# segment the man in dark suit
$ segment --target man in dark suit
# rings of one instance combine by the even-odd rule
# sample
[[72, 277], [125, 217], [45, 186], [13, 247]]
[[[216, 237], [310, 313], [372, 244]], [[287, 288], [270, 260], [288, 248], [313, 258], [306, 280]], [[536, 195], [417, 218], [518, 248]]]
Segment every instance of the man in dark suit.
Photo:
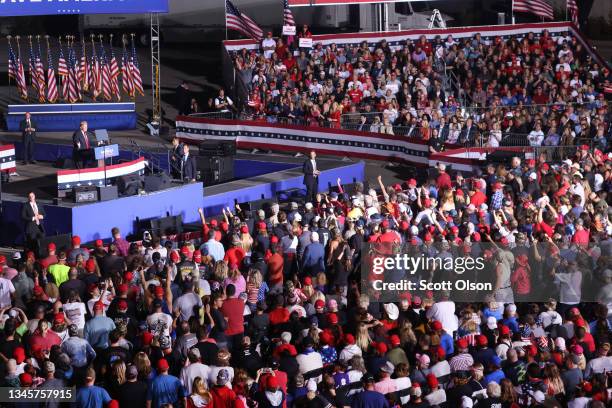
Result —
[[36, 197], [34, 192], [30, 192], [28, 195], [28, 201], [22, 206], [21, 217], [24, 223], [24, 230], [26, 243], [29, 248], [36, 249], [37, 243], [38, 240], [44, 238], [45, 234], [43, 223], [45, 213], [43, 208], [37, 204]]
[[318, 191], [318, 176], [320, 175], [320, 171], [318, 169], [316, 161], [316, 153], [313, 149], [309, 154], [309, 159], [306, 160], [303, 165], [303, 169], [304, 177], [303, 182], [307, 189], [305, 201], [308, 202], [315, 203], [316, 195]]
[[476, 126], [473, 124], [473, 119], [469, 117], [466, 121], [464, 128], [461, 130], [459, 138], [459, 142], [462, 144], [467, 144], [473, 141], [474, 141], [476, 132], [477, 130]]
[[91, 155], [91, 149], [93, 145], [93, 136], [88, 130], [88, 125], [86, 121], [81, 121], [79, 130], [74, 132], [72, 137], [73, 143], [73, 160], [77, 169], [81, 169], [84, 168], [89, 160], [89, 156]]
[[196, 180], [197, 167], [196, 165], [195, 158], [189, 154], [189, 146], [184, 144], [183, 149], [183, 156], [181, 160], [181, 168], [182, 178], [184, 182], [195, 182]]
[[25, 165], [29, 163], [37, 163], [34, 159], [34, 149], [36, 134], [36, 130], [37, 126], [36, 122], [32, 120], [30, 112], [25, 112], [25, 119], [20, 122], [20, 131], [22, 132], [23, 154], [23, 164]]
[[181, 179], [181, 163], [184, 153], [184, 145], [180, 142], [179, 138], [175, 136], [172, 140], [172, 147], [170, 159], [171, 175], [173, 179]]

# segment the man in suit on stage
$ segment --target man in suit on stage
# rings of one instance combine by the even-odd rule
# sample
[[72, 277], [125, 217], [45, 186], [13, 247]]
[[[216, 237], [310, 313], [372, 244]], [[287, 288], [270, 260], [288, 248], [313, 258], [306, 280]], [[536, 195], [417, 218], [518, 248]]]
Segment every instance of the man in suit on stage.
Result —
[[183, 156], [181, 160], [181, 168], [182, 178], [184, 182], [195, 182], [196, 180], [197, 168], [195, 158], [189, 154], [189, 145], [183, 145]]
[[172, 147], [170, 159], [171, 163], [171, 175], [173, 179], [181, 179], [181, 163], [184, 153], [184, 145], [180, 142], [179, 138], [175, 136], [172, 140]]
[[30, 192], [28, 195], [28, 201], [22, 206], [21, 217], [24, 222], [24, 232], [27, 246], [32, 249], [36, 249], [38, 240], [44, 238], [45, 234], [43, 223], [45, 213], [43, 208], [37, 204], [36, 197], [34, 192]]
[[88, 125], [86, 121], [81, 121], [79, 130], [74, 132], [72, 137], [73, 141], [73, 160], [77, 169], [81, 169], [85, 167], [89, 159], [88, 155], [90, 155], [90, 150], [93, 145], [93, 136], [88, 130]]
[[308, 202], [315, 203], [316, 195], [318, 191], [318, 177], [320, 173], [316, 161], [316, 153], [313, 149], [309, 154], [309, 159], [306, 160], [303, 165], [303, 169], [304, 177], [303, 182], [307, 189], [305, 201]]
[[20, 122], [20, 131], [22, 132], [23, 152], [23, 164], [25, 165], [29, 163], [37, 163], [34, 159], [34, 150], [36, 135], [36, 130], [37, 126], [36, 122], [32, 120], [30, 112], [25, 112], [25, 119]]

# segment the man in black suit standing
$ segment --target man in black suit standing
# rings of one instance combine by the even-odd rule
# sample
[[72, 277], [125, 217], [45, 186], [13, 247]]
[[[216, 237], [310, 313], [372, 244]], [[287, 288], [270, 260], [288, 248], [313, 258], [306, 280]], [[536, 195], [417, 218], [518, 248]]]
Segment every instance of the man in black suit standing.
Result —
[[316, 195], [318, 191], [318, 177], [320, 174], [316, 161], [316, 153], [313, 149], [309, 154], [309, 158], [304, 162], [303, 167], [304, 178], [303, 181], [307, 189], [305, 201], [308, 202], [314, 203], [316, 199]]
[[189, 154], [189, 145], [183, 145], [183, 156], [181, 160], [181, 168], [182, 178], [184, 182], [195, 182], [196, 180], [197, 167], [196, 165], [195, 158]]
[[36, 130], [37, 126], [36, 122], [32, 120], [30, 112], [25, 112], [25, 119], [20, 122], [20, 131], [22, 132], [23, 154], [23, 164], [25, 165], [29, 163], [37, 163], [34, 159], [34, 149], [36, 134]]
[[90, 150], [93, 145], [93, 136], [88, 130], [88, 125], [86, 121], [81, 121], [79, 130], [74, 132], [72, 137], [73, 143], [73, 160], [77, 169], [81, 169], [85, 167], [88, 161], [88, 155], [90, 155]]
[[181, 179], [181, 163], [184, 153], [184, 145], [180, 142], [179, 138], [175, 136], [172, 140], [172, 147], [170, 159], [170, 167], [171, 175], [173, 179]]
[[36, 197], [34, 192], [30, 192], [28, 195], [28, 201], [22, 206], [21, 217], [24, 222], [24, 231], [26, 242], [26, 244], [29, 248], [36, 249], [38, 240], [44, 238], [45, 234], [43, 223], [45, 213], [43, 208], [37, 204]]

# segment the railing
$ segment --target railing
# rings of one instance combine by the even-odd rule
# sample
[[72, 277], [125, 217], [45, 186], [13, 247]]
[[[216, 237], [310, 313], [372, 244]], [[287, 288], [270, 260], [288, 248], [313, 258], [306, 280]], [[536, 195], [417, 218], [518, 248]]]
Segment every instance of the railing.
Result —
[[230, 111], [218, 111], [214, 112], [194, 113], [188, 115], [188, 116], [200, 118], [217, 119], [234, 119], [236, 118], [236, 114], [234, 112]]

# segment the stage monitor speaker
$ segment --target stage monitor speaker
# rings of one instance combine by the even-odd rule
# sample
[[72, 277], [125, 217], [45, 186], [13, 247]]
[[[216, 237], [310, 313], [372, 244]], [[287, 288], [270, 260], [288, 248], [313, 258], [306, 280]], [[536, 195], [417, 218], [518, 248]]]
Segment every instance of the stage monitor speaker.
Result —
[[196, 158], [197, 174], [196, 179], [203, 182], [205, 186], [217, 184], [229, 181], [234, 178], [234, 158], [231, 156], [226, 156], [204, 157], [200, 156]]
[[135, 174], [118, 177], [116, 180], [116, 184], [118, 191], [119, 195], [124, 196], [130, 196], [138, 194], [138, 192], [142, 187], [142, 178], [138, 175]]
[[180, 234], [183, 230], [182, 219], [182, 215], [175, 216], [170, 216], [158, 218], [142, 219], [136, 219], [136, 229], [138, 237], [142, 237], [144, 231], [148, 231], [153, 235], [159, 237], [163, 235]]
[[118, 198], [118, 190], [117, 186], [113, 185], [109, 185], [111, 186], [101, 186], [97, 187], [98, 191], [98, 195], [99, 201], [106, 201], [113, 200]]
[[230, 141], [208, 140], [206, 141], [202, 141], [199, 145], [199, 155], [204, 157], [223, 156], [232, 156], [236, 154], [236, 145], [235, 141]]
[[69, 232], [69, 234], [64, 234], [53, 236], [48, 236], [38, 240], [37, 244], [38, 248], [38, 257], [41, 258], [48, 256], [47, 246], [51, 243], [55, 243], [56, 247], [56, 254], [62, 251], [68, 251], [71, 247], [71, 242], [72, 236]]
[[147, 175], [144, 179], [144, 188], [146, 192], [153, 192], [163, 190], [171, 186], [171, 181], [169, 176], [165, 173], [161, 173], [159, 174]]
[[98, 192], [95, 186], [82, 186], [73, 188], [73, 201], [76, 203], [81, 203], [98, 202]]

